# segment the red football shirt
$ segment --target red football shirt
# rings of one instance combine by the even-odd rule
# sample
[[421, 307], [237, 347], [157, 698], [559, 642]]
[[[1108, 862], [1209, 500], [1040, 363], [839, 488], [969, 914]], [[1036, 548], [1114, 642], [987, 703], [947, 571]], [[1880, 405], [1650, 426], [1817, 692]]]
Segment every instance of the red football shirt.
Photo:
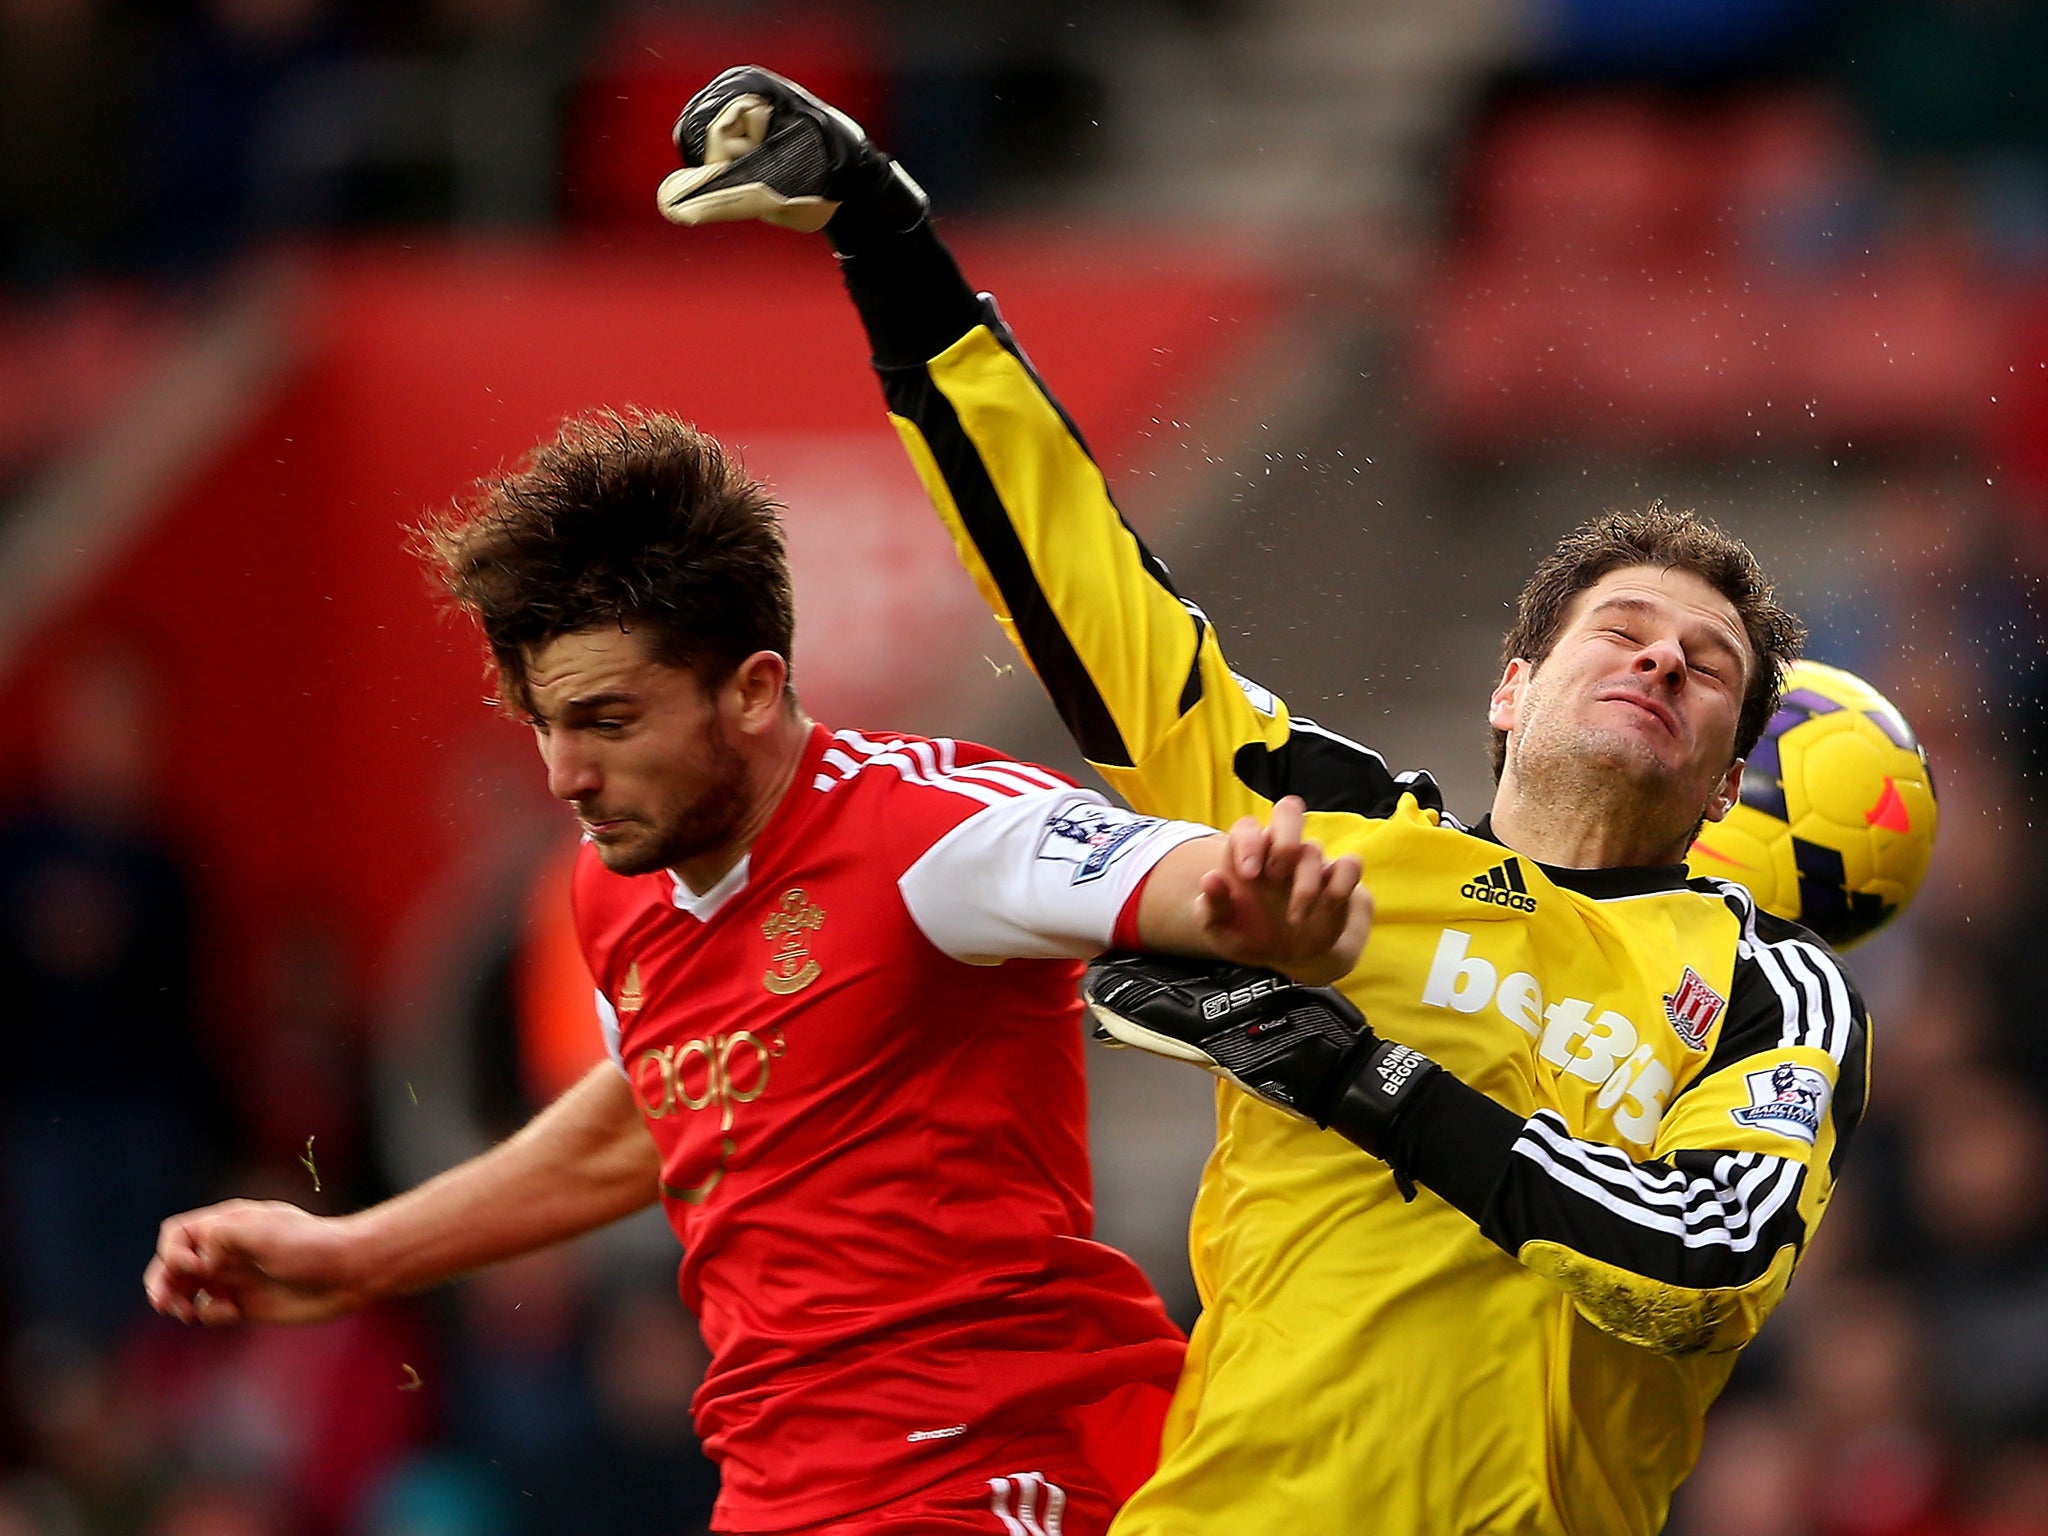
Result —
[[972, 1467], [1003, 1441], [1135, 1381], [1173, 1383], [1183, 1341], [1133, 1262], [1093, 1241], [1076, 958], [1107, 948], [1119, 912], [1160, 855], [1206, 828], [1136, 816], [1054, 774], [964, 743], [815, 729], [789, 791], [743, 861], [709, 893], [693, 893], [671, 874], [613, 876], [586, 846], [574, 882], [577, 921], [613, 1055], [626, 1073], [661, 1152], [663, 1203], [685, 1250], [678, 1289], [700, 1320], [712, 1363], [693, 1405], [701, 1437], [723, 1473], [716, 1529], [772, 1530], [845, 1516]]

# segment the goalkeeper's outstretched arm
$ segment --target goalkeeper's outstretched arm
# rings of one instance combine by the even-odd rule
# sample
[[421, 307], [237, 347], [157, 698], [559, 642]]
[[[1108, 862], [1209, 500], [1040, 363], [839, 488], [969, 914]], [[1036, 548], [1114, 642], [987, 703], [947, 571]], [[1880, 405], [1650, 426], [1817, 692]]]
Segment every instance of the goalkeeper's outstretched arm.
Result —
[[1036, 376], [988, 298], [976, 295], [931, 227], [925, 196], [849, 119], [781, 77], [750, 67], [727, 71], [690, 101], [675, 134], [686, 167], [662, 184], [660, 211], [678, 224], [753, 217], [826, 232], [865, 327], [893, 421], [972, 579], [1053, 700], [1075, 742], [1121, 796], [1140, 810], [1227, 825], [1241, 815], [1265, 816], [1282, 795], [1299, 794], [1310, 811], [1387, 815], [1405, 793], [1434, 808], [1437, 789], [1423, 776], [1395, 777], [1375, 753], [1290, 715], [1283, 702], [1232, 673], [1201, 610], [1180, 596], [1165, 569], [1124, 521], [1078, 430]]

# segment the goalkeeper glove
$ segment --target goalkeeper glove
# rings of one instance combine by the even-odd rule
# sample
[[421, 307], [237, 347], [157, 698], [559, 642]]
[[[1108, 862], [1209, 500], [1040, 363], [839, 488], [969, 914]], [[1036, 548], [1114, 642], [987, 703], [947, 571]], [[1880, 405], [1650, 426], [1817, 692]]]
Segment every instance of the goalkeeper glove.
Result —
[[842, 252], [871, 234], [903, 232], [915, 227], [928, 212], [926, 195], [899, 165], [875, 147], [855, 121], [780, 75], [756, 66], [740, 66], [723, 72], [690, 99], [674, 126], [673, 138], [685, 168], [666, 177], [657, 192], [658, 209], [671, 222], [687, 225], [754, 219], [805, 232], [824, 230]]
[[[1196, 1063], [1275, 1107], [1341, 1134], [1373, 1155], [1388, 1158], [1396, 1125], [1423, 1085], [1442, 1069], [1415, 1050], [1380, 1038], [1353, 1004], [1333, 988], [1302, 986], [1273, 971], [1146, 955], [1112, 954], [1089, 965], [1082, 995], [1097, 1023], [1097, 1038]], [[1410, 1188], [1402, 1167], [1394, 1167], [1405, 1194]]]

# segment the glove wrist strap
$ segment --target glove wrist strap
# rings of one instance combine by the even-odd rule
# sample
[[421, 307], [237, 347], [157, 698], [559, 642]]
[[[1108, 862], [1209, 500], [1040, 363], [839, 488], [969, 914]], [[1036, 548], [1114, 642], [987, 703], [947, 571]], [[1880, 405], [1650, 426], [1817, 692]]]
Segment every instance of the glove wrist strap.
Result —
[[1434, 1061], [1412, 1049], [1367, 1033], [1354, 1048], [1353, 1059], [1342, 1072], [1341, 1085], [1323, 1123], [1373, 1155], [1385, 1157], [1398, 1119], [1427, 1081], [1442, 1070]]
[[928, 202], [920, 188], [892, 161], [880, 156], [873, 184], [868, 187], [848, 193], [824, 229], [835, 251], [842, 256], [857, 256], [917, 229], [928, 215]]

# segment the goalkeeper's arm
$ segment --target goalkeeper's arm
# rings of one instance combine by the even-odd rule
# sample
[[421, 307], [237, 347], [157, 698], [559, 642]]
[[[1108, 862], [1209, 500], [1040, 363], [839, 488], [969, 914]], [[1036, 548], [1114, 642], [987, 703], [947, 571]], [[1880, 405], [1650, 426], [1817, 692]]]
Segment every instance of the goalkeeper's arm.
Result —
[[1716, 1062], [1677, 1099], [1666, 1122], [1679, 1127], [1677, 1145], [1657, 1158], [1637, 1159], [1618, 1147], [1576, 1136], [1557, 1111], [1519, 1115], [1415, 1050], [1380, 1037], [1341, 993], [1233, 969], [1122, 955], [1092, 965], [1084, 991], [1102, 1033], [1113, 1040], [1204, 1066], [1272, 1104], [1341, 1134], [1387, 1164], [1405, 1192], [1423, 1186], [1471, 1219], [1491, 1242], [1564, 1290], [1589, 1322], [1631, 1343], [1672, 1355], [1727, 1350], [1746, 1344], [1776, 1303], [1825, 1203], [1833, 1162], [1861, 1110], [1862, 1016], [1842, 1032], [1842, 1059], [1813, 1050], [1811, 1072], [1852, 1083], [1824, 1113], [1821, 1148], [1778, 1140], [1781, 1152], [1714, 1144], [1704, 1132], [1727, 1113], [1758, 1064], [1768, 1019], [1727, 1034]]
[[686, 167], [663, 184], [660, 209], [674, 222], [756, 217], [823, 228], [839, 252], [844, 278], [868, 333], [892, 420], [973, 582], [1052, 699], [1073, 739], [1121, 798], [1145, 812], [1225, 825], [1246, 814], [1263, 817], [1282, 796], [1300, 794], [1312, 813], [1342, 810], [1384, 815], [1407, 793], [1433, 804], [1434, 786], [1410, 776], [1395, 777], [1378, 756], [1325, 731], [1296, 732], [1284, 702], [1233, 673], [1211, 626], [1118, 512], [1106, 480], [1071, 421], [1037, 379], [989, 302], [976, 296], [931, 228], [923, 194], [841, 114], [765, 70], [728, 70], [690, 102], [676, 131]]

